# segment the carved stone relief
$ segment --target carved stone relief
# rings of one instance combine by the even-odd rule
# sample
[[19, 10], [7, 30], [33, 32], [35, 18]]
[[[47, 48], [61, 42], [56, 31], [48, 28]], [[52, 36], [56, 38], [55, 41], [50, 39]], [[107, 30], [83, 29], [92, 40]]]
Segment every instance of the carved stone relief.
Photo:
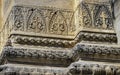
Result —
[[47, 7], [36, 7], [38, 8], [32, 7], [16, 6], [15, 6], [13, 11], [14, 13], [13, 12], [14, 16], [14, 26], [13, 26], [15, 30], [17, 30], [27, 32], [31, 32], [45, 34], [61, 35], [65, 36], [63, 35], [71, 35], [75, 32], [74, 28], [75, 30], [75, 25], [71, 25], [74, 23], [72, 23], [74, 19], [72, 19], [73, 17], [73, 11], [69, 10], [64, 10], [55, 8]]
[[51, 19], [49, 25], [50, 23], [49, 28], [49, 30], [51, 34], [65, 35], [69, 34], [68, 33], [68, 28], [65, 17], [64, 16], [60, 11], [56, 11], [56, 13], [55, 11]]
[[24, 28], [24, 22], [23, 9], [20, 7], [14, 7], [13, 13], [14, 15], [14, 27], [13, 25], [14, 29], [15, 30], [19, 30], [17, 31], [22, 30], [23, 32]]
[[83, 21], [83, 25], [84, 23], [85, 27], [89, 27], [92, 26], [92, 19], [90, 11], [88, 7], [89, 7], [88, 4], [84, 3], [82, 3], [82, 11]]
[[[78, 10], [81, 11], [80, 9], [82, 9], [82, 16], [83, 18], [82, 17], [83, 21], [83, 27], [86, 28], [98, 29], [107, 30], [113, 30], [114, 28], [113, 24], [112, 15], [110, 9], [111, 11], [110, 5], [106, 4], [100, 4], [88, 3], [82, 2], [79, 6], [78, 8], [81, 8]], [[81, 19], [79, 19], [80, 21], [81, 23]], [[79, 13], [80, 15], [80, 12]]]
[[109, 10], [108, 6], [102, 5], [96, 5], [94, 11], [95, 16], [94, 14], [95, 23], [94, 23], [96, 28], [109, 29], [113, 29], [113, 25], [111, 12]]
[[15, 44], [26, 45], [41, 46], [56, 47], [66, 48], [70, 48], [74, 47], [75, 44], [81, 41], [88, 41], [92, 43], [97, 43], [95, 42], [100, 43], [104, 44], [102, 43], [116, 44], [117, 42], [117, 38], [115, 34], [106, 34], [96, 33], [84, 32], [80, 32], [75, 39], [71, 40], [73, 39], [70, 40], [66, 39], [57, 39], [53, 38], [39, 37], [35, 37], [21, 36], [20, 35], [18, 36], [13, 35], [12, 37], [14, 38], [11, 38]]
[[[77, 27], [89, 28], [93, 29], [108, 30], [113, 30], [113, 26], [111, 13], [110, 10], [109, 5], [88, 3], [82, 2], [78, 7], [77, 14], [78, 16], [76, 19], [76, 15], [76, 11], [71, 10], [61, 9], [49, 7], [45, 7], [39, 6], [41, 7], [25, 6], [14, 6], [12, 12], [12, 16], [7, 20], [6, 25], [7, 26], [13, 25], [13, 28], [14, 29], [16, 33], [12, 33], [9, 38], [5, 41], [6, 44], [3, 49], [2, 56], [0, 59], [0, 64], [6, 64], [1, 66], [0, 67], [0, 72], [8, 72], [5, 74], [10, 74], [12, 75], [19, 74], [19, 72], [29, 72], [28, 74], [34, 73], [32, 72], [42, 73], [43, 75], [47, 75], [47, 73], [54, 75], [58, 74], [59, 75], [100, 75], [98, 74], [105, 75], [116, 75], [120, 74], [120, 68], [116, 66], [105, 65], [101, 65], [99, 64], [95, 61], [96, 59], [100, 61], [101, 62], [107, 62], [111, 61], [110, 62], [114, 60], [119, 62], [120, 56], [120, 48], [115, 46], [117, 42], [116, 34], [115, 33], [105, 32], [95, 32], [81, 31], [77, 34], [76, 32], [78, 28]], [[74, 25], [76, 24], [76, 20], [77, 18], [77, 21], [79, 16], [79, 21], [79, 26]], [[64, 37], [69, 36], [74, 34], [74, 38], [65, 38]], [[95, 64], [87, 63], [88, 60], [92, 61], [93, 62], [97, 64]], [[15, 64], [16, 62], [16, 66], [9, 66], [10, 63]], [[12, 23], [10, 18], [12, 17], [13, 19], [13, 24]], [[26, 65], [20, 66], [19, 65], [22, 64], [28, 64]], [[26, 67], [27, 65], [34, 65], [32, 67], [30, 66]], [[47, 34], [49, 36], [44, 36], [43, 34]], [[30, 33], [32, 32], [32, 34], [24, 34], [25, 33]], [[86, 61], [82, 64], [81, 61]], [[58, 38], [59, 35], [63, 37]], [[50, 67], [47, 69], [43, 69], [47, 67]], [[80, 61], [77, 64], [76, 61]], [[104, 43], [106, 45], [101, 45]], [[11, 31], [11, 26], [10, 29]]]
[[27, 26], [27, 30], [33, 32], [44, 33], [46, 30], [46, 26], [44, 16], [42, 15], [42, 11], [36, 9], [32, 9], [27, 12], [31, 14], [29, 14], [30, 16], [28, 17]]

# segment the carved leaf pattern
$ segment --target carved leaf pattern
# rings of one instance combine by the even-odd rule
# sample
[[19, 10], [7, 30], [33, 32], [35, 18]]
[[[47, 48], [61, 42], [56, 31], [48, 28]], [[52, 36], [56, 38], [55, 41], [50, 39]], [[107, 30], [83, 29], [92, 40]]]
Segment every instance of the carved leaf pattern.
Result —
[[37, 29], [37, 32], [44, 32], [46, 28], [45, 27], [45, 23], [43, 19], [44, 19], [43, 16], [42, 16], [40, 11], [36, 10], [34, 10], [31, 14], [29, 19], [28, 20], [28, 30], [30, 31], [34, 31], [35, 33]]
[[61, 34], [65, 35], [68, 34], [67, 26], [66, 21], [64, 17], [61, 12], [58, 11], [54, 13], [50, 22], [50, 26], [49, 29], [50, 33], [55, 34], [61, 35]]
[[94, 11], [94, 15], [95, 23], [94, 23], [96, 28], [107, 29], [113, 29], [114, 27], [113, 28], [113, 23], [111, 15], [111, 12], [110, 12], [108, 7], [104, 5], [97, 5], [95, 10]]

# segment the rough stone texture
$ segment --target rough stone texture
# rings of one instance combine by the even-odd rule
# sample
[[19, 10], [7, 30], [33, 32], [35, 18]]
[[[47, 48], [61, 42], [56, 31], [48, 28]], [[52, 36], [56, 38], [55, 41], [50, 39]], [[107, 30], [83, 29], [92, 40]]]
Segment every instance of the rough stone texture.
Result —
[[110, 1], [108, 0], [53, 0], [11, 0], [13, 1], [4, 0], [4, 21], [5, 21], [4, 28], [0, 34], [1, 50], [2, 51], [0, 59], [0, 74], [3, 75], [59, 75], [119, 75], [120, 73], [120, 64], [119, 66], [120, 58], [120, 48], [117, 44], [117, 38], [114, 27], [112, 10]]

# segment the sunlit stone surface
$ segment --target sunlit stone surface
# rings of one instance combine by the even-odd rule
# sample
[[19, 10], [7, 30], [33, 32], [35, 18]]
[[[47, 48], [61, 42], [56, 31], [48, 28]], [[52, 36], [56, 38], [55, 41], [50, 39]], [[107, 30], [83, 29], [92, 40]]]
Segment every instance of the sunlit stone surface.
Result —
[[118, 39], [118, 44], [120, 44], [120, 21], [119, 23], [120, 17], [120, 8], [119, 4], [120, 6], [120, 1], [116, 0], [115, 0], [114, 9], [115, 18], [114, 22], [115, 26]]
[[120, 48], [118, 44], [119, 42], [119, 7], [119, 0], [116, 4], [114, 1], [106, 0], [33, 0], [5, 0], [0, 4], [1, 12], [1, 17], [0, 21], [2, 28], [0, 34], [0, 48], [1, 52], [0, 61], [0, 75], [119, 75], [120, 73]]

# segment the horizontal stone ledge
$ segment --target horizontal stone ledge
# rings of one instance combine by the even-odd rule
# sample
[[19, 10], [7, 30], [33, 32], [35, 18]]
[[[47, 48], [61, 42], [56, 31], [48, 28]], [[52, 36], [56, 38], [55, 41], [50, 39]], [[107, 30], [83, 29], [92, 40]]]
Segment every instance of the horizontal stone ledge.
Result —
[[39, 74], [37, 73], [45, 75], [49, 74], [54, 75], [54, 74], [61, 75], [74, 75], [81, 74], [88, 75], [86, 74], [93, 75], [99, 74], [106, 75], [113, 75], [117, 74], [116, 75], [120, 74], [120, 66], [116, 66], [111, 64], [106, 64], [108, 63], [104, 64], [94, 63], [96, 62], [92, 63], [90, 63], [86, 61], [87, 62], [83, 62], [80, 61], [76, 62], [73, 63], [69, 66], [65, 68], [61, 67], [57, 67], [43, 66], [38, 66], [19, 64], [11, 64], [1, 65], [0, 68], [0, 73], [9, 74], [15, 73], [19, 74], [24, 73], [22, 74], [26, 73], [33, 74]]
[[20, 33], [11, 33], [10, 38], [10, 40], [12, 40], [11, 44], [14, 43], [13, 47], [16, 43], [16, 45], [20, 45], [25, 46], [25, 45], [29, 46], [33, 46], [35, 47], [40, 46], [53, 47], [68, 48], [72, 48], [78, 43], [82, 41], [87, 42], [102, 44], [104, 43], [105, 44], [109, 43], [112, 44], [116, 45], [117, 41], [117, 37], [115, 33], [102, 33], [90, 32], [80, 31], [78, 35], [77, 33], [76, 37], [75, 35], [73, 39], [70, 39], [70, 38], [66, 36], [64, 38], [58, 37], [60, 38], [56, 37], [52, 37], [50, 36], [48, 37], [43, 35], [39, 36], [41, 35], [35, 35], [37, 36], [33, 35]]
[[0, 75], [2, 72], [3, 75], [6, 74], [4, 75], [8, 74], [6, 75], [13, 74], [18, 75], [18, 74], [22, 75], [26, 74], [24, 75], [29, 74], [31, 74], [34, 75], [32, 74], [37, 75], [41, 74], [44, 75], [49, 75], [47, 74], [52, 75], [56, 74], [63, 75], [67, 74], [67, 68], [53, 67], [45, 66], [47, 67], [41, 66], [37, 66], [33, 65], [35, 66], [31, 65], [17, 64], [7, 64], [5, 65], [1, 65], [0, 68]]
[[70, 57], [69, 54], [70, 51], [66, 50], [55, 50], [53, 49], [55, 48], [51, 48], [54, 50], [43, 49], [33, 49], [23, 48], [19, 47], [19, 48], [10, 47], [6, 47], [6, 49], [5, 47], [3, 51], [3, 55], [2, 59], [5, 60], [1, 62], [4, 62], [6, 60], [9, 62], [7, 63], [12, 62], [24, 63], [28, 64], [26, 63], [31, 64], [46, 65], [52, 66], [50, 65], [57, 66], [67, 66], [71, 64], [73, 62]]
[[82, 59], [82, 58], [85, 59], [89, 60], [89, 59], [93, 60], [97, 60], [102, 61], [104, 60], [109, 61], [107, 60], [111, 61], [115, 61], [113, 62], [118, 61], [116, 62], [120, 61], [120, 47], [116, 45], [107, 45], [93, 44], [82, 43], [78, 43], [73, 49], [73, 58], [72, 56], [73, 60], [76, 56], [76, 59], [78, 57]]
[[[106, 60], [105, 62], [108, 61], [117, 62], [115, 61], [119, 62], [120, 60], [120, 48], [116, 45], [108, 45], [108, 46], [92, 44], [82, 43], [78, 43], [78, 44], [74, 46], [76, 47], [69, 49], [68, 47], [68, 50], [64, 48], [58, 49], [57, 51], [57, 48], [41, 48], [36, 49], [32, 48], [26, 48], [22, 47], [24, 48], [18, 47], [5, 47], [3, 51], [3, 56], [7, 57], [8, 59], [8, 60], [12, 61], [16, 62], [14, 61], [23, 62], [31, 62], [32, 59], [33, 61], [33, 63], [41, 61], [42, 63], [39, 64], [46, 63], [46, 61], [50, 61], [50, 64], [55, 64], [54, 61], [56, 61], [56, 64], [60, 65], [58, 64], [68, 65], [75, 61], [79, 59], [81, 59], [85, 60], [85, 59], [89, 60], [89, 59], [94, 61], [97, 60], [101, 61]], [[27, 61], [26, 60], [28, 58], [30, 59]], [[64, 62], [64, 63], [61, 62], [65, 61]], [[22, 61], [23, 60], [25, 61]]]
[[72, 63], [68, 68], [69, 68], [69, 73], [71, 73], [73, 75], [77, 74], [88, 75], [119, 75], [120, 73], [120, 66], [118, 65], [119, 66], [108, 63], [100, 64], [100, 62], [96, 62], [82, 61], [80, 59], [80, 61]]

